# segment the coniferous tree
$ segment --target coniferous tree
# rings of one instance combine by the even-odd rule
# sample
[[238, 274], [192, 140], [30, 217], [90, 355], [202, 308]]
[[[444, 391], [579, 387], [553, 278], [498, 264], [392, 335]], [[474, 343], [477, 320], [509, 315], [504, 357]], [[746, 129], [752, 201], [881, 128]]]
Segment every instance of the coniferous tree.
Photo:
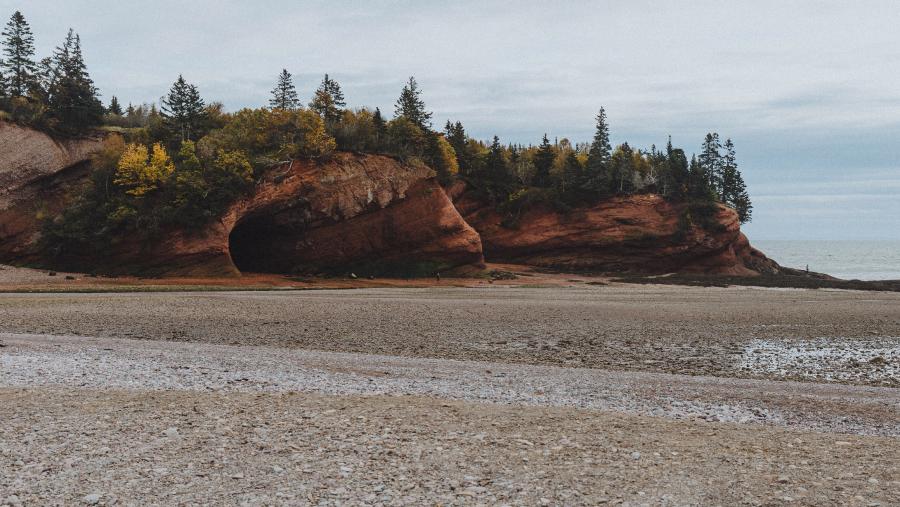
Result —
[[723, 167], [722, 158], [720, 152], [721, 148], [718, 133], [708, 133], [705, 138], [701, 148], [701, 152], [698, 158], [698, 162], [705, 173], [707, 180], [709, 189], [713, 191], [720, 200], [722, 199], [722, 189]]
[[288, 110], [296, 109], [301, 104], [291, 74], [284, 68], [279, 76], [277, 85], [272, 91], [272, 97], [270, 100], [270, 106], [275, 109]]
[[431, 123], [432, 113], [426, 111], [424, 102], [421, 98], [421, 93], [413, 76], [411, 76], [402, 91], [395, 105], [395, 117], [405, 117], [424, 131], [429, 131], [432, 125]]
[[48, 87], [47, 91], [49, 116], [58, 122], [56, 128], [67, 132], [75, 133], [101, 124], [104, 110], [98, 96], [98, 92], [87, 71], [81, 48], [80, 38], [71, 28], [62, 46], [57, 47], [48, 65]]
[[750, 222], [752, 218], [752, 211], [753, 207], [743, 179], [739, 171], [735, 180], [735, 195], [733, 205], [732, 205], [738, 214], [739, 219], [742, 224]]
[[324, 78], [318, 89], [316, 90], [313, 98], [309, 105], [312, 110], [319, 114], [329, 128], [334, 127], [340, 120], [346, 105], [343, 94], [339, 85], [337, 82], [329, 78], [328, 74], [325, 74]]
[[707, 172], [699, 161], [696, 155], [693, 155], [689, 166], [688, 193], [691, 198], [703, 200], [714, 199], [715, 197], [713, 190], [709, 187], [709, 179]]
[[590, 190], [601, 195], [606, 193], [609, 187], [608, 176], [608, 172], [611, 155], [611, 146], [609, 136], [609, 128], [605, 111], [602, 106], [596, 118], [596, 128], [593, 140], [588, 151], [588, 157], [585, 172], [585, 181], [584, 185]]
[[27, 96], [37, 84], [37, 65], [34, 59], [34, 39], [30, 27], [21, 12], [16, 11], [11, 17], [5, 28], [0, 35], [3, 39], [3, 58], [0, 62], [0, 73], [5, 69], [6, 79], [6, 90], [10, 96]]
[[468, 144], [468, 139], [463, 126], [459, 121], [453, 123], [448, 120], [445, 126], [445, 135], [448, 141], [455, 151], [460, 172], [463, 176], [470, 174], [472, 165], [472, 158]]
[[606, 168], [611, 156], [611, 148], [609, 134], [609, 128], [606, 116], [605, 110], [602, 106], [596, 118], [596, 128], [594, 136], [588, 155], [587, 168], [588, 172], [592, 175], [600, 174]]
[[123, 112], [122, 108], [116, 96], [113, 96], [111, 99], [110, 104], [107, 109], [108, 113], [118, 116], [122, 116]]
[[722, 197], [722, 202], [737, 211], [741, 223], [745, 223], [750, 221], [752, 212], [752, 205], [746, 187], [746, 185], [737, 166], [735, 150], [734, 145], [731, 139], [727, 139], [724, 145], [725, 153], [723, 160]]
[[666, 160], [667, 164], [666, 179], [664, 186], [664, 191], [666, 195], [674, 199], [684, 199], [690, 176], [689, 164], [684, 151], [679, 148], [673, 148], [671, 141], [671, 137], [669, 137], [666, 150]]
[[166, 97], [162, 98], [162, 115], [167, 125], [180, 135], [180, 141], [191, 140], [199, 132], [206, 117], [205, 104], [196, 86], [186, 82], [182, 75], [179, 76]]
[[484, 183], [486, 183], [486, 190], [490, 199], [496, 202], [504, 201], [513, 188], [513, 179], [511, 171], [509, 169], [509, 163], [503, 146], [500, 144], [498, 136], [494, 136], [492, 143], [489, 147], [487, 152], [484, 156]]
[[387, 138], [387, 124], [380, 110], [377, 106], [375, 112], [372, 117], [372, 121], [375, 135], [375, 149], [380, 150], [384, 148], [384, 145]]
[[545, 187], [550, 185], [550, 173], [556, 155], [553, 147], [550, 143], [547, 134], [545, 133], [537, 151], [534, 156], [534, 160], [535, 172], [533, 180], [534, 185], [540, 187]]

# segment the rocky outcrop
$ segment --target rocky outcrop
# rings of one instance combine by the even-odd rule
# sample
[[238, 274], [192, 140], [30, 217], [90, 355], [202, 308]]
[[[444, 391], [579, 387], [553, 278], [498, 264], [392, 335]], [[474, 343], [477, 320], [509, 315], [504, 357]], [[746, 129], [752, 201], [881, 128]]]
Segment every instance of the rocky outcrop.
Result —
[[[535, 206], [511, 222], [458, 185], [451, 189], [452, 201], [427, 167], [404, 164], [385, 156], [339, 153], [327, 162], [297, 161], [269, 170], [250, 195], [232, 204], [222, 216], [197, 230], [167, 230], [152, 241], [120, 237], [100, 255], [90, 251], [82, 260], [80, 269], [115, 273], [198, 276], [226, 276], [249, 272], [302, 273], [354, 272], [360, 275], [429, 275], [436, 271], [479, 269], [485, 260], [533, 265], [560, 269], [617, 272], [699, 272], [745, 276], [778, 272], [781, 267], [750, 246], [734, 211], [720, 206], [703, 227], [687, 217], [686, 208], [651, 194], [614, 198], [597, 205], [560, 214], [547, 206]], [[0, 121], [0, 261], [55, 267], [48, 253], [38, 249], [42, 216], [55, 216], [65, 206], [67, 193], [84, 181], [89, 171], [89, 157], [101, 146], [101, 139], [57, 141], [42, 133]]]
[[232, 275], [241, 272], [307, 273], [354, 272], [360, 275], [430, 275], [435, 271], [476, 269], [484, 266], [479, 235], [462, 219], [428, 167], [404, 165], [386, 156], [338, 153], [328, 162], [297, 161], [268, 172], [252, 194], [231, 206], [218, 221], [198, 232], [174, 231], [163, 240], [142, 249], [140, 265], [143, 270], [174, 275]]
[[57, 213], [63, 205], [62, 195], [87, 174], [91, 155], [101, 147], [102, 141], [101, 137], [63, 140], [57, 140], [44, 133], [0, 120], [0, 259], [13, 260], [28, 255], [38, 236], [40, 217]]
[[[166, 230], [154, 240], [119, 238], [102, 253], [90, 252], [75, 261], [78, 269], [120, 274], [204, 276], [230, 276], [245, 271], [288, 273], [356, 272], [360, 274], [430, 275], [435, 271], [478, 269], [484, 265], [478, 234], [464, 222], [428, 167], [405, 165], [389, 157], [339, 153], [326, 162], [299, 161], [269, 170], [250, 195], [232, 204], [222, 216], [197, 230]], [[89, 172], [88, 156], [100, 144], [95, 141], [59, 143], [33, 131], [5, 125], [0, 137], [5, 146], [16, 140], [24, 145], [17, 153], [0, 155], [4, 169], [6, 201], [0, 211], [0, 261], [54, 267], [52, 258], [38, 249], [42, 216], [54, 216], [65, 205], [67, 191], [77, 186]]]
[[744, 276], [778, 272], [778, 265], [753, 248], [741, 232], [737, 213], [721, 205], [707, 225], [702, 227], [686, 219], [684, 206], [673, 204], [654, 194], [637, 195], [613, 198], [591, 207], [577, 209], [564, 213], [555, 211], [548, 206], [536, 206], [511, 221], [458, 187], [453, 190], [457, 207], [467, 222], [479, 232], [486, 258], [493, 262], [519, 263], [566, 270], [656, 273], [691, 272]]

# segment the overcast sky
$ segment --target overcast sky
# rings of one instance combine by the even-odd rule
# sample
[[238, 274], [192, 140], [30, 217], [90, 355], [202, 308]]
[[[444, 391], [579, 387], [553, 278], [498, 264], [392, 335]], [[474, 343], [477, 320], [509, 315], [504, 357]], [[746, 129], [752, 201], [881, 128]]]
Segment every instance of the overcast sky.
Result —
[[81, 36], [88, 67], [106, 101], [115, 94], [123, 103], [157, 101], [180, 73], [198, 86], [207, 101], [222, 101], [229, 110], [264, 105], [282, 67], [294, 73], [298, 90], [307, 100], [325, 71], [339, 81], [351, 106], [378, 106], [389, 113], [405, 79], [414, 74], [437, 123], [460, 119], [472, 136], [484, 138], [497, 134], [506, 142], [537, 143], [543, 133], [575, 141], [590, 140], [595, 112], [602, 104], [608, 111], [614, 141], [644, 147], [664, 145], [670, 133], [674, 144], [694, 153], [708, 130], [732, 138], [755, 205], [754, 220], [746, 229], [751, 239], [900, 239], [900, 5], [893, 1], [613, 2], [322, 1], [130, 0], [0, 0], [0, 17], [21, 9], [34, 30], [39, 56], [46, 56], [72, 26]]

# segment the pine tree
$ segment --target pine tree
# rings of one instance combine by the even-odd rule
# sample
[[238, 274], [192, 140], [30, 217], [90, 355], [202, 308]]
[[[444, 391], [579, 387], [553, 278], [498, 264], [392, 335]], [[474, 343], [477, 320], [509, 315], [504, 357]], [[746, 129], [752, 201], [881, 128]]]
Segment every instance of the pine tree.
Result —
[[534, 185], [540, 187], [545, 187], [550, 185], [550, 172], [556, 155], [553, 147], [550, 143], [547, 134], [545, 133], [537, 151], [534, 156], [534, 160], [535, 172], [533, 180]]
[[377, 106], [375, 112], [373, 115], [372, 119], [375, 135], [375, 150], [382, 150], [387, 138], [387, 125], [379, 108]]
[[745, 223], [750, 221], [752, 212], [752, 205], [746, 187], [746, 185], [737, 166], [735, 150], [734, 145], [731, 139], [727, 139], [724, 145], [725, 153], [723, 158], [722, 189], [722, 202], [737, 211], [741, 223]]
[[709, 180], [707, 172], [699, 161], [696, 155], [693, 155], [689, 166], [689, 173], [687, 189], [690, 197], [703, 200], [714, 199], [713, 192], [709, 185]]
[[98, 96], [98, 92], [88, 73], [81, 48], [80, 36], [70, 29], [62, 46], [57, 47], [50, 62], [46, 64], [48, 89], [48, 115], [57, 121], [57, 129], [71, 133], [76, 133], [101, 124], [104, 110]]
[[122, 108], [116, 96], [113, 96], [107, 109], [108, 112], [113, 115], [120, 116], [123, 114]]
[[272, 97], [270, 100], [270, 106], [275, 109], [288, 110], [296, 109], [300, 105], [300, 101], [290, 73], [284, 68], [279, 76], [277, 85], [272, 91]]
[[466, 175], [470, 173], [471, 167], [471, 158], [468, 147], [467, 136], [464, 128], [461, 122], [452, 123], [448, 120], [445, 126], [445, 135], [448, 141], [455, 151], [459, 168], [461, 174]]
[[37, 65], [34, 59], [34, 39], [30, 27], [21, 12], [16, 11], [11, 17], [5, 28], [0, 35], [3, 39], [3, 53], [4, 57], [0, 70], [5, 69], [6, 78], [8, 82], [6, 89], [11, 96], [26, 96], [36, 84]]
[[503, 146], [500, 144], [498, 136], [494, 136], [485, 158], [484, 179], [487, 186], [486, 189], [493, 201], [501, 202], [506, 199], [513, 187], [513, 175], [509, 168], [509, 164]]
[[196, 86], [186, 82], [181, 74], [162, 101], [162, 114], [169, 126], [179, 132], [181, 141], [191, 140], [193, 135], [199, 131], [206, 116], [205, 105]]
[[734, 200], [733, 206], [738, 214], [739, 219], [742, 224], [750, 222], [752, 218], [752, 211], [753, 207], [742, 177], [738, 171], [736, 182], [736, 188], [740, 189], [736, 193]]
[[431, 121], [432, 113], [426, 111], [424, 102], [421, 98], [421, 93], [413, 76], [411, 76], [402, 91], [395, 105], [395, 117], [405, 117], [424, 131], [429, 131], [432, 125]]
[[596, 128], [593, 140], [588, 151], [588, 157], [585, 169], [584, 180], [585, 189], [594, 193], [596, 197], [601, 197], [609, 193], [610, 186], [609, 179], [609, 166], [611, 158], [611, 146], [609, 136], [609, 128], [605, 110], [602, 106], [596, 118]]
[[722, 158], [720, 152], [721, 148], [718, 133], [708, 133], [701, 148], [701, 152], [698, 158], [698, 162], [705, 173], [709, 187], [717, 196], [721, 201], [722, 197], [722, 189], [723, 167]]
[[331, 127], [340, 121], [345, 105], [344, 96], [338, 83], [325, 74], [323, 81], [316, 91], [312, 100], [309, 105], [312, 110], [318, 113], [325, 122], [327, 126]]
[[689, 164], [686, 155], [682, 149], [678, 148], [673, 148], [670, 135], [666, 149], [666, 160], [667, 166], [665, 187], [667, 195], [675, 199], [681, 199], [685, 196], [690, 177]]
[[604, 171], [611, 157], [611, 148], [609, 136], [609, 129], [605, 109], [601, 107], [596, 119], [596, 131], [588, 154], [587, 169], [588, 173], [592, 176], [598, 175]]

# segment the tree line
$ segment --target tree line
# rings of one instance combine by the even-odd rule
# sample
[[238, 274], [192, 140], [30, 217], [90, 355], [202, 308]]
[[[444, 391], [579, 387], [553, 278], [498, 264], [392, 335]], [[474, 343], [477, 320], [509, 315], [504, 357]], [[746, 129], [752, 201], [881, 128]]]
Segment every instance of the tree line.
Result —
[[0, 117], [62, 134], [75, 134], [102, 124], [104, 109], [99, 99], [99, 93], [88, 73], [81, 48], [80, 36], [70, 29], [63, 42], [49, 56], [36, 61], [33, 32], [21, 12], [16, 11], [0, 33], [2, 48], [0, 55]]

